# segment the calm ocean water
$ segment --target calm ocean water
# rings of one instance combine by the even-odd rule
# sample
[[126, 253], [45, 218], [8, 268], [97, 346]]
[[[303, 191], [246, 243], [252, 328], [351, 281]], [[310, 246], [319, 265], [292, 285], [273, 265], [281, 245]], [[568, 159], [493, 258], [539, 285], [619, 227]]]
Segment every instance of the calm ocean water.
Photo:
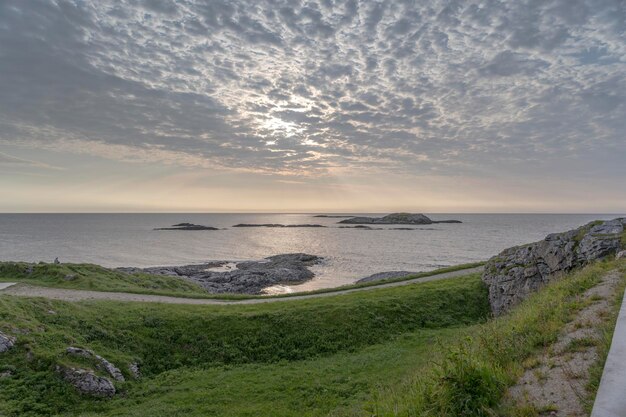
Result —
[[[396, 270], [425, 271], [441, 267], [487, 259], [507, 247], [539, 240], [549, 233], [571, 229], [592, 220], [615, 218], [619, 215], [569, 214], [429, 214], [433, 220], [460, 219], [463, 224], [438, 224], [418, 227], [414, 230], [374, 230], [342, 229], [334, 227], [339, 219], [319, 218], [304, 214], [0, 214], [0, 260], [44, 261], [51, 262], [56, 256], [63, 262], [88, 262], [110, 267], [123, 266], [151, 266], [199, 263], [212, 260], [252, 260], [283, 253], [304, 252], [325, 257], [325, 263], [313, 268], [316, 278], [305, 284], [283, 289], [289, 292], [342, 285], [377, 272]], [[164, 227], [181, 222], [188, 222], [229, 229], [216, 231], [154, 231], [158, 227]], [[238, 223], [324, 224], [329, 228], [231, 228]], [[387, 228], [400, 226], [380, 226]]]

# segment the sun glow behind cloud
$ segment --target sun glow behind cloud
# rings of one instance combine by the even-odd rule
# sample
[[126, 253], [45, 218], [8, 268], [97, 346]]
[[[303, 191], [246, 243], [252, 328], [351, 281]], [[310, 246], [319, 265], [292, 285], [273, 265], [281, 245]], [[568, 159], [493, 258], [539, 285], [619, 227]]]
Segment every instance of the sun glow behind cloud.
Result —
[[[360, 195], [360, 191], [384, 198], [371, 187], [385, 188], [385, 207], [460, 209], [527, 210], [529, 206], [553, 210], [551, 200], [574, 207], [576, 197], [562, 189], [550, 196], [547, 186], [577, 189], [610, 210], [624, 206], [624, 197], [610, 195], [626, 174], [626, 74], [625, 10], [620, 0], [553, 0], [542, 2], [491, 0], [409, 2], [347, 1], [257, 1], [185, 0], [174, 3], [136, 0], [87, 2], [60, 0], [54, 2], [9, 0], [0, 4], [0, 152], [44, 165], [18, 164], [0, 160], [0, 169], [12, 176], [3, 183], [3, 191], [26, 186], [20, 175], [40, 178], [31, 192], [53, 186], [55, 175], [40, 170], [57, 165], [39, 157], [63, 160], [69, 186], [90, 171], [74, 159], [104, 158], [97, 188], [116, 181], [110, 172], [124, 164], [153, 173], [165, 187], [174, 187], [179, 203], [193, 209], [225, 207], [203, 195], [202, 187], [164, 181], [162, 175], [184, 178], [170, 172], [194, 170], [207, 181], [207, 193], [216, 193], [215, 177], [248, 175], [245, 181], [231, 181], [232, 193], [250, 192], [243, 184], [251, 184], [260, 203], [238, 200], [225, 190], [218, 193], [243, 207], [319, 207], [335, 197], [332, 208], [382, 207], [379, 202]], [[118, 207], [140, 195], [147, 207], [153, 208], [152, 197], [139, 191], [150, 182], [144, 178], [114, 200]], [[468, 195], [456, 187], [461, 177], [472, 190]], [[91, 192], [77, 191], [77, 205], [81, 196], [97, 201]], [[440, 188], [433, 192], [427, 184], [435, 177]], [[499, 194], [483, 194], [481, 187], [497, 190]]]

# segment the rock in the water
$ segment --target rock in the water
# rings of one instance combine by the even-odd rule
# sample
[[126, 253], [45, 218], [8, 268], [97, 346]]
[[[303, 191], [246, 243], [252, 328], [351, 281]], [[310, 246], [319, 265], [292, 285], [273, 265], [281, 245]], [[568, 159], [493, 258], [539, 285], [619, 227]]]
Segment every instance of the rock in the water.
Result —
[[362, 225], [356, 225], [354, 226], [340, 226], [337, 228], [348, 229], [348, 228], [351, 229], [370, 230], [384, 230], [381, 228], [374, 228], [370, 226]]
[[321, 215], [316, 215], [312, 217], [321, 218], [350, 218], [355, 216], [349, 215], [329, 215], [319, 214]]
[[377, 273], [361, 279], [357, 280], [356, 283], [360, 283], [371, 282], [389, 279], [405, 277], [416, 273], [417, 272], [403, 271], [389, 271], [387, 272], [383, 272]]
[[113, 378], [118, 381], [124, 381], [125, 379], [119, 368], [115, 367], [114, 365], [104, 358], [96, 354], [90, 350], [74, 347], [69, 347], [66, 349], [66, 353], [71, 355], [84, 357], [87, 358], [94, 358], [97, 362], [97, 367], [102, 370], [107, 372]]
[[231, 227], [244, 228], [260, 227], [275, 228], [323, 228], [327, 226], [316, 224], [291, 224], [287, 225], [281, 224], [248, 224], [242, 223], [244, 224], [237, 224]]
[[57, 366], [57, 371], [61, 374], [64, 379], [72, 385], [82, 394], [100, 397], [111, 397], [115, 395], [116, 390], [112, 382], [108, 378], [96, 375], [92, 370], [77, 368]]
[[558, 274], [566, 272], [595, 260], [600, 259], [617, 252], [620, 248], [620, 240], [626, 226], [626, 217], [609, 221], [593, 222], [574, 230], [549, 235], [543, 240], [532, 244], [509, 248], [489, 260], [485, 266], [482, 278], [489, 288], [489, 299], [493, 313], [498, 315], [507, 311]]
[[153, 230], [180, 230], [189, 231], [210, 230], [220, 230], [217, 228], [209, 226], [199, 225], [198, 225], [190, 223], [180, 223], [170, 226], [172, 227], [156, 228]]
[[394, 213], [383, 217], [378, 218], [376, 217], [355, 217], [340, 221], [339, 223], [346, 224], [412, 224], [417, 225], [439, 223], [462, 223], [457, 220], [452, 220], [434, 221], [422, 214], [400, 213]]
[[623, 250], [619, 252], [616, 255], [616, 259], [621, 259], [626, 258], [626, 250]]
[[16, 338], [12, 336], [6, 335], [5, 333], [1, 332], [0, 333], [0, 353], [6, 352], [14, 346], [16, 341]]

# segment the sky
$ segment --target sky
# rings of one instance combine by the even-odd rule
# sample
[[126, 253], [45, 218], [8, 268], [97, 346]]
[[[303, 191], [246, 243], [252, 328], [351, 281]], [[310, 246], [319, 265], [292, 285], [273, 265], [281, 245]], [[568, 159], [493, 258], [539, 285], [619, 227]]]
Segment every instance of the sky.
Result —
[[394, 212], [626, 212], [626, 0], [421, 0], [417, 1], [157, 0], [0, 0], [0, 212]]

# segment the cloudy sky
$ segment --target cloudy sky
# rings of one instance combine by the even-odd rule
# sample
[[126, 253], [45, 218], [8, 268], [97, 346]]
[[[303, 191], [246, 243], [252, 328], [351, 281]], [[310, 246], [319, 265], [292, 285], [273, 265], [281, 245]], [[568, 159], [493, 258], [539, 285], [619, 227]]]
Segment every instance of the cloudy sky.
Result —
[[421, 0], [417, 1], [263, 0], [115, 0], [0, 0], [0, 211], [256, 211], [591, 212], [626, 212], [626, 0]]

